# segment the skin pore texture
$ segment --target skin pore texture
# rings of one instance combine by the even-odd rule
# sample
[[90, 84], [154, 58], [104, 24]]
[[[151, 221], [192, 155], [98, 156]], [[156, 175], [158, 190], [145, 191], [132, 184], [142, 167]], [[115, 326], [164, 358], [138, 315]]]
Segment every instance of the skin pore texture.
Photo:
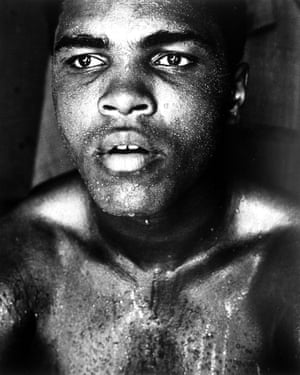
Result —
[[[194, 185], [196, 180], [200, 178], [215, 153], [220, 107], [223, 103], [224, 93], [228, 89], [226, 80], [220, 78], [227, 72], [221, 61], [215, 56], [217, 52], [191, 40], [168, 44], [159, 51], [157, 42], [145, 49], [141, 44], [146, 37], [162, 31], [166, 33], [186, 33], [197, 28], [187, 28], [185, 18], [189, 17], [197, 25], [191, 10], [183, 13], [182, 4], [176, 2], [171, 6], [162, 2], [101, 2], [99, 12], [99, 2], [93, 2], [66, 5], [57, 34], [57, 40], [75, 35], [91, 35], [100, 38], [104, 35], [109, 47], [103, 49], [102, 60], [93, 59], [94, 68], [86, 69], [84, 73], [71, 67], [69, 71], [62, 62], [71, 61], [75, 51], [71, 48], [61, 48], [54, 61], [54, 94], [59, 126], [93, 198], [102, 209], [114, 215], [135, 214], [156, 214], [172, 204], [177, 197]], [[150, 152], [143, 157], [149, 160], [143, 168], [130, 173], [107, 172], [108, 157], [100, 155], [114, 145], [127, 143], [140, 146]], [[173, 51], [182, 52], [181, 63], [185, 65], [176, 69], [168, 66], [167, 52]], [[77, 48], [76, 53], [82, 54], [86, 51], [101, 52], [95, 48]], [[72, 17], [73, 11], [89, 22], [79, 22], [77, 17]], [[204, 39], [208, 33], [204, 24], [201, 35]], [[97, 11], [98, 17], [89, 19]], [[139, 165], [139, 159], [132, 166]], [[82, 86], [86, 88], [83, 96]], [[150, 24], [149, 19], [155, 19]]]
[[224, 32], [204, 0], [66, 0], [64, 4], [57, 31], [53, 55], [53, 93], [58, 125], [78, 171], [49, 182], [33, 191], [27, 200], [1, 221], [0, 257], [0, 374], [67, 375], [102, 374], [159, 375], [296, 374], [300, 372], [299, 322], [300, 295], [299, 270], [299, 209], [288, 199], [245, 182], [227, 181], [223, 168], [223, 137], [230, 116], [238, 112], [245, 99], [248, 66], [230, 62]]

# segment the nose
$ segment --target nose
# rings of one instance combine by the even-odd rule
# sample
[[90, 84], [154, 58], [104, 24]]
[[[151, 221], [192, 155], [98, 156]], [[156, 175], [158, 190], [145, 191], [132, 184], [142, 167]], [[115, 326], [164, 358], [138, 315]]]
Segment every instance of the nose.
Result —
[[142, 87], [123, 87], [125, 86], [118, 87], [116, 84], [114, 87], [110, 87], [99, 100], [98, 104], [100, 113], [106, 116], [139, 116], [143, 115], [150, 116], [154, 114], [156, 110], [156, 104], [154, 99], [151, 93]]

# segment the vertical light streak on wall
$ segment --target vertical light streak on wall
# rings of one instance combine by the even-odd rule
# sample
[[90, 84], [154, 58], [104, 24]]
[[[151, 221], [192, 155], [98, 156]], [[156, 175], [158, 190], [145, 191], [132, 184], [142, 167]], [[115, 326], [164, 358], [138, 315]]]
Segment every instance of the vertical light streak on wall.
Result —
[[225, 301], [226, 321], [226, 328], [224, 338], [223, 348], [222, 357], [222, 367], [221, 374], [224, 375], [225, 375], [226, 368], [227, 354], [227, 349], [229, 337], [230, 327], [231, 318], [232, 318], [233, 307], [230, 301]]
[[257, 369], [257, 375], [261, 375], [261, 370], [259, 365], [258, 364], [256, 365]]
[[204, 343], [210, 328], [209, 324], [206, 324], [204, 333], [201, 335], [200, 346], [200, 352], [199, 359], [197, 365], [197, 374], [201, 375], [202, 373], [202, 367], [204, 355], [205, 345]]
[[211, 375], [217, 375], [217, 358], [216, 360], [217, 355], [216, 348], [217, 344], [215, 343], [214, 342], [212, 346], [211, 359]]

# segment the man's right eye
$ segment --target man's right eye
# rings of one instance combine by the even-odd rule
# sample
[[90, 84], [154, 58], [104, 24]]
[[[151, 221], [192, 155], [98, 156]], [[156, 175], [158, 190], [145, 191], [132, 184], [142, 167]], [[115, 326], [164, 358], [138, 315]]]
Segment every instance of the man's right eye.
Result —
[[71, 67], [82, 70], [86, 70], [104, 66], [108, 63], [105, 60], [98, 55], [92, 54], [82, 54], [84, 55], [75, 56], [69, 59], [67, 62]]

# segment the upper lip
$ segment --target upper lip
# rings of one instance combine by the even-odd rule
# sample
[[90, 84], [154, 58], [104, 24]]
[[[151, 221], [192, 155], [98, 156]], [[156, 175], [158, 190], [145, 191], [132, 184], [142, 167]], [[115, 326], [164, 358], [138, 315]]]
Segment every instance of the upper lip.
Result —
[[98, 153], [102, 154], [106, 154], [110, 152], [115, 148], [119, 146], [135, 146], [141, 149], [145, 152], [152, 153], [158, 153], [158, 151], [155, 151], [148, 139], [141, 134], [135, 131], [129, 130], [123, 130], [121, 131], [117, 131], [110, 134], [104, 137], [103, 141], [101, 143], [100, 147], [98, 147]]

